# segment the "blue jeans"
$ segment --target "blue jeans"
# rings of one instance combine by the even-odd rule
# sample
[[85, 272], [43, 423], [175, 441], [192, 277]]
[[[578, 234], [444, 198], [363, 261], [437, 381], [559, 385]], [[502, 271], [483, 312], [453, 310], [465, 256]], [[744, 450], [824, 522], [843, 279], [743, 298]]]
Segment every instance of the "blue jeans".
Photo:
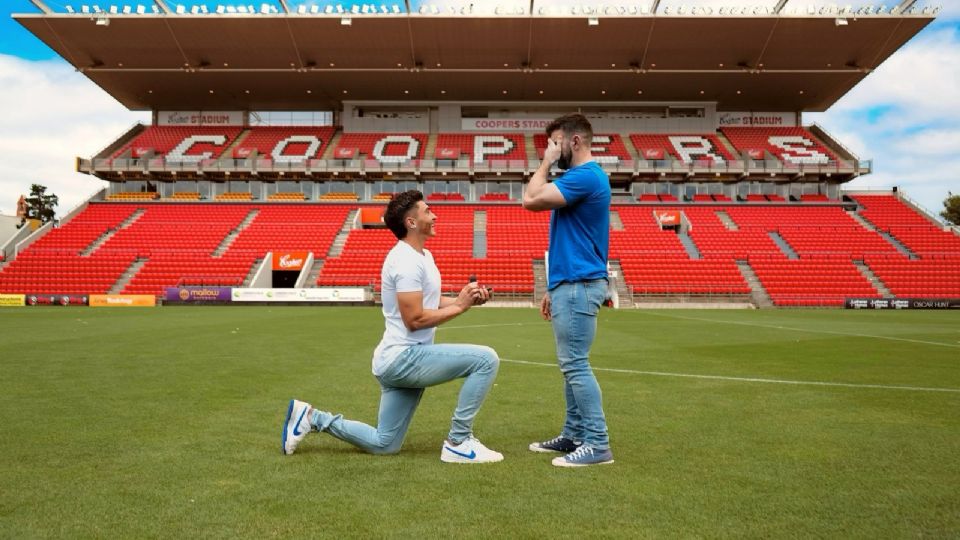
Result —
[[344, 419], [342, 415], [337, 415], [316, 409], [311, 418], [311, 424], [320, 431], [326, 431], [335, 437], [373, 454], [393, 454], [399, 451], [425, 388], [441, 384], [465, 376], [447, 439], [456, 445], [472, 435], [472, 425], [475, 417], [493, 384], [499, 368], [499, 358], [493, 349], [485, 346], [466, 344], [411, 345], [377, 378], [381, 386], [381, 399], [376, 429], [361, 422]]
[[602, 406], [601, 390], [587, 358], [596, 333], [598, 311], [606, 296], [607, 280], [601, 279], [571, 283], [562, 283], [550, 291], [552, 325], [555, 337], [558, 363], [564, 378], [564, 388], [566, 403], [566, 417], [561, 435], [600, 450], [609, 448], [607, 428]]

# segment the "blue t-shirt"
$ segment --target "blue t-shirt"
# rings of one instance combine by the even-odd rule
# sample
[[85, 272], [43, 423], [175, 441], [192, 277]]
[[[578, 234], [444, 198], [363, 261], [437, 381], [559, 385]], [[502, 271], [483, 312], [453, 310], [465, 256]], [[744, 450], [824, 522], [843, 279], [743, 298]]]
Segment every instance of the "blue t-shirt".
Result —
[[603, 278], [607, 277], [607, 269], [609, 238], [609, 217], [611, 197], [609, 178], [596, 162], [590, 161], [570, 169], [553, 182], [565, 199], [566, 206], [552, 210], [549, 239], [548, 287], [550, 291], [563, 282], [573, 282]]

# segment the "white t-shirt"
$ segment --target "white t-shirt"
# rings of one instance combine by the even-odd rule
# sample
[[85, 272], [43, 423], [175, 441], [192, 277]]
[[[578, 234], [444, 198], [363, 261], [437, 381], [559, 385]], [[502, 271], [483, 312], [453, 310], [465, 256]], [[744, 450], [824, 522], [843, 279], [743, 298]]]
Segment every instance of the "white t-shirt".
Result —
[[385, 320], [385, 331], [382, 339], [374, 353], [372, 367], [374, 375], [380, 375], [409, 346], [419, 344], [433, 344], [436, 327], [410, 331], [403, 323], [397, 300], [397, 293], [422, 291], [423, 295], [423, 309], [438, 309], [441, 295], [441, 277], [431, 253], [425, 249], [422, 255], [406, 242], [398, 241], [385, 258], [381, 274], [381, 287], [382, 309]]

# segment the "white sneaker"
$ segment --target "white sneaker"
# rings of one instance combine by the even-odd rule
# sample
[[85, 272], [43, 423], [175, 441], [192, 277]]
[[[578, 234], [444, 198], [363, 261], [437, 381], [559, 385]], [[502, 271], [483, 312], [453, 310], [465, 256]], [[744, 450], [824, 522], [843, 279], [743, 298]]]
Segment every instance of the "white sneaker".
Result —
[[478, 440], [472, 436], [470, 436], [458, 445], [452, 445], [449, 441], [445, 441], [443, 445], [440, 458], [442, 462], [453, 463], [485, 463], [498, 462], [503, 460], [503, 455], [486, 447]]
[[307, 411], [312, 407], [308, 403], [292, 399], [289, 403], [287, 414], [283, 425], [282, 436], [282, 452], [286, 455], [290, 455], [294, 453], [298, 445], [306, 436], [311, 430], [310, 420], [307, 416]]

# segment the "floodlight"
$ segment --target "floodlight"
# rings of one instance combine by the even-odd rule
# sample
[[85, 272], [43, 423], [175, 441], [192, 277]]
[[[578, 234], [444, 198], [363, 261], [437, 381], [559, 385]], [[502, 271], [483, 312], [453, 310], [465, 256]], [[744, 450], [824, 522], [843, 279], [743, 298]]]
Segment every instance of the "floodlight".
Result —
[[100, 7], [96, 4], [95, 3], [92, 7], [92, 11], [95, 13], [101, 13], [102, 11]]
[[237, 6], [237, 12], [240, 13], [244, 14], [247, 13], [247, 7], [242, 5], [241, 6]]
[[336, 12], [340, 14], [344, 13], [344, 9], [342, 5], [341, 4], [337, 4], [336, 8]]
[[124, 5], [122, 9], [123, 14], [127, 15], [132, 13], [132, 7], [128, 5]]
[[227, 6], [226, 7], [226, 12], [229, 13], [233, 14], [237, 13], [237, 10], [235, 6], [229, 5]]
[[90, 13], [90, 9], [89, 6], [85, 5], [82, 5], [81, 8], [81, 13], [86, 14]]
[[138, 4], [136, 9], [136, 13], [139, 15], [144, 15], [146, 12], [146, 8], [144, 5]]
[[199, 11], [199, 6], [195, 5], [191, 7], [191, 12], [194, 16], [195, 15], [199, 14], [200, 10]]
[[398, 5], [396, 4], [395, 3], [392, 7], [392, 12], [395, 14], [399, 14], [401, 11]]
[[186, 10], [184, 6], [182, 5], [178, 5], [176, 8], [176, 13], [179, 14], [185, 14]]
[[152, 4], [152, 12], [155, 14], [159, 14], [160, 12], [160, 10], [158, 6], [154, 4], [153, 6]]
[[380, 12], [384, 14], [390, 13], [389, 12], [389, 10], [387, 6], [383, 4], [381, 4], [380, 7]]
[[324, 10], [325, 13], [327, 14], [331, 14], [334, 10], [333, 6], [329, 5], [327, 5]]
[[66, 5], [65, 8], [66, 12], [71, 14], [75, 13], [74, 8], [70, 5]]
[[311, 6], [310, 7], [310, 13], [313, 14], [318, 14], [320, 10], [318, 5], [313, 5]]
[[115, 15], [119, 13], [118, 9], [116, 5], [111, 5], [109, 9], [109, 11], [110, 13]]
[[208, 8], [205, 4], [200, 6], [200, 10], [202, 14], [209, 14], [209, 12]]

